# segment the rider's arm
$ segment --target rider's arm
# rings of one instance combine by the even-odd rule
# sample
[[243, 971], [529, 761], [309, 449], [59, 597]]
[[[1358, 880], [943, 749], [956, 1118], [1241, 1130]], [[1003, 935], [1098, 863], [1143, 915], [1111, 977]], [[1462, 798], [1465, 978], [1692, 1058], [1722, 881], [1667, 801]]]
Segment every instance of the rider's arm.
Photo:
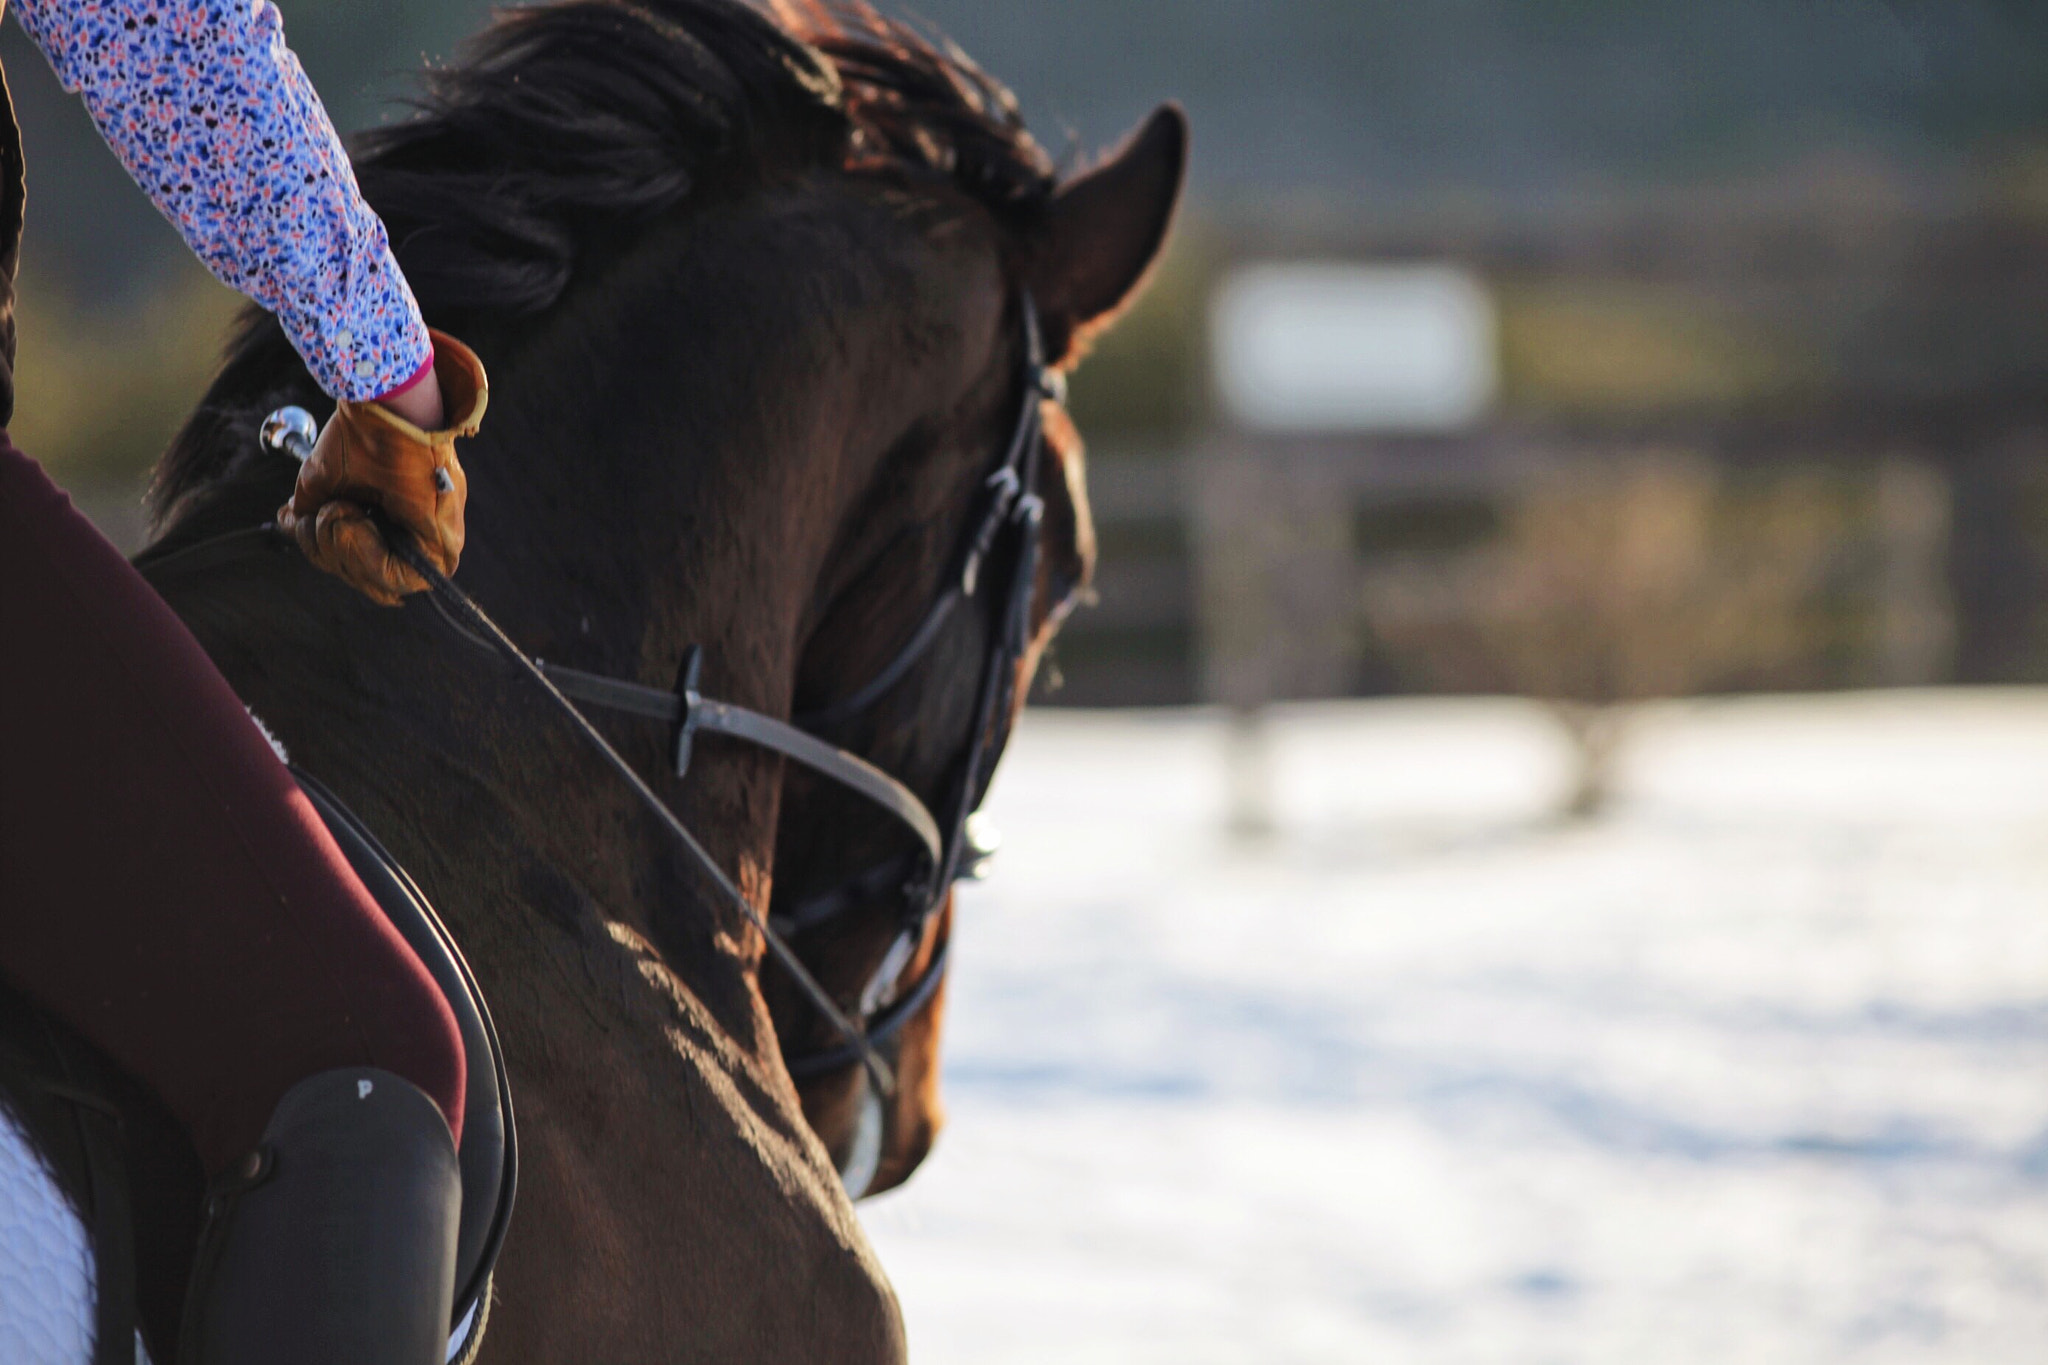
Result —
[[321, 387], [338, 399], [383, 400], [403, 412], [433, 398], [421, 426], [438, 423], [440, 400], [433, 383], [432, 345], [417, 304], [392, 254], [384, 226], [363, 199], [340, 141], [297, 59], [285, 44], [279, 12], [268, 0], [12, 0], [19, 20], [67, 88], [81, 95], [98, 128], [128, 170], [216, 277], [275, 313]]

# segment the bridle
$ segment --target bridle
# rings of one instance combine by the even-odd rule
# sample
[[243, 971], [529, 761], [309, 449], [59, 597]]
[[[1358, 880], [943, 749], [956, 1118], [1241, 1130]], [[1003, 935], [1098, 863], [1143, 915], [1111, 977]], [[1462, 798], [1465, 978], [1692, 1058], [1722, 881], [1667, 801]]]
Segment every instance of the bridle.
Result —
[[[982, 483], [982, 507], [965, 540], [950, 580], [890, 661], [848, 696], [786, 722], [728, 702], [705, 698], [698, 688], [703, 652], [694, 645], [685, 650], [675, 689], [666, 691], [543, 662], [539, 668], [564, 695], [586, 704], [665, 722], [672, 727], [671, 756], [676, 777], [687, 774], [697, 733], [717, 734], [765, 748], [802, 764], [880, 807], [915, 835], [916, 846], [771, 919], [771, 930], [787, 940], [827, 924], [895, 889], [900, 899], [898, 933], [860, 993], [856, 1017], [860, 1034], [819, 1050], [783, 1050], [792, 1077], [805, 1080], [861, 1062], [867, 1050], [889, 1040], [932, 1001], [948, 967], [950, 939], [938, 945], [914, 983], [900, 982], [955, 881], [982, 876], [995, 848], [975, 816], [1009, 737], [1019, 663], [1030, 645], [1032, 607], [1041, 551], [1043, 501], [1034, 490], [1043, 460], [1042, 400], [1065, 401], [1063, 377], [1046, 365], [1036, 308], [1028, 292], [1019, 292], [1025, 368], [1018, 412], [1000, 461]], [[904, 782], [823, 738], [870, 711], [893, 692], [930, 651], [954, 615], [986, 592], [993, 593], [998, 610], [981, 671], [972, 721], [941, 820]]]
[[[770, 952], [842, 1038], [835, 1046], [782, 1053], [791, 1076], [800, 1081], [861, 1063], [881, 1093], [894, 1092], [894, 1073], [877, 1051], [933, 1000], [948, 968], [950, 938], [935, 948], [915, 983], [900, 981], [956, 880], [981, 876], [994, 847], [974, 818], [1010, 736], [1019, 666], [1031, 643], [1033, 602], [1041, 557], [1044, 503], [1035, 490], [1043, 460], [1043, 401], [1065, 402], [1064, 378], [1046, 364], [1037, 310], [1027, 290], [1018, 292], [1025, 363], [1019, 411], [1000, 461], [982, 483], [982, 503], [948, 583], [894, 657], [863, 686], [836, 702], [786, 721], [700, 693], [701, 647], [685, 648], [674, 689], [665, 690], [529, 658], [395, 526], [383, 524], [394, 551], [429, 583], [434, 601], [463, 633], [514, 658], [574, 717], [580, 729], [663, 820], [728, 899], [764, 934]], [[697, 734], [718, 734], [781, 754], [866, 799], [899, 821], [916, 838], [914, 847], [771, 919], [764, 919], [667, 806], [578, 710], [575, 702], [669, 724], [671, 767], [678, 778], [687, 775]], [[822, 737], [864, 714], [898, 688], [965, 604], [992, 599], [995, 614], [960, 761], [939, 817], [903, 781]], [[849, 1018], [791, 948], [787, 940], [833, 921], [895, 889], [900, 896], [898, 933], [860, 993], [855, 1018]], [[303, 459], [311, 452], [310, 416], [285, 408], [263, 424], [264, 446]]]

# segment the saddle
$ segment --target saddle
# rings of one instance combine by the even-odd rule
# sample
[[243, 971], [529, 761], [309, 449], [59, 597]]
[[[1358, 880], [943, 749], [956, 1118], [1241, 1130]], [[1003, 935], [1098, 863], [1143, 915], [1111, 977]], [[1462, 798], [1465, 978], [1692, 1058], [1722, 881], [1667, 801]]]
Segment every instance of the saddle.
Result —
[[[133, 1365], [138, 1328], [158, 1361], [176, 1358], [174, 1335], [185, 1292], [184, 1275], [198, 1236], [204, 1184], [198, 1162], [178, 1125], [150, 1093], [24, 996], [0, 983], [0, 1103], [39, 1154], [91, 1241], [96, 1279], [93, 1298], [94, 1365]], [[458, 1158], [462, 1189], [453, 1323], [446, 1360], [465, 1365], [476, 1356], [486, 1326], [492, 1274], [515, 1198], [517, 1154], [512, 1104], [499, 1039], [473, 975], [420, 889], [362, 823], [319, 781], [294, 768], [294, 776], [361, 881], [440, 986], [460, 1028], [467, 1058], [466, 1117]]]
[[516, 1130], [501, 1044], [478, 985], [449, 933], [419, 887], [354, 814], [313, 777], [293, 766], [291, 771], [357, 875], [433, 977], [451, 1007], [460, 1030], [468, 1063], [463, 1131], [458, 1157], [463, 1195], [458, 1237], [455, 1319], [447, 1360], [469, 1362], [480, 1344], [488, 1310], [490, 1279], [515, 1200], [517, 1159]]

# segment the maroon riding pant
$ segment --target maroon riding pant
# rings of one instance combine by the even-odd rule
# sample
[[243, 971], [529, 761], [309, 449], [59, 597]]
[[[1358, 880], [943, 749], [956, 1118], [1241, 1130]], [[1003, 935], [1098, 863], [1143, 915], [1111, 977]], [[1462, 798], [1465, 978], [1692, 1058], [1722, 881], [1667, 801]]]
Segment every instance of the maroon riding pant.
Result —
[[255, 1146], [277, 1100], [296, 1082], [326, 1069], [370, 1064], [407, 1077], [437, 1101], [459, 1136], [465, 1061], [456, 1022], [428, 972], [375, 905], [291, 777], [195, 639], [141, 577], [0, 431], [0, 973], [150, 1085], [187, 1126], [210, 1173]]

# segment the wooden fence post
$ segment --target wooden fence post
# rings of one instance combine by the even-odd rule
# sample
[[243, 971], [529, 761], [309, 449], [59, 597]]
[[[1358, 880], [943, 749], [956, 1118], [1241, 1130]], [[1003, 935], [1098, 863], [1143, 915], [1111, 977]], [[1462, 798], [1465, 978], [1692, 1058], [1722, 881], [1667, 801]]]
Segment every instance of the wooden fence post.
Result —
[[1229, 825], [1238, 832], [1257, 835], [1275, 827], [1273, 765], [1262, 713], [1274, 700], [1347, 696], [1357, 677], [1361, 639], [1350, 491], [1326, 462], [1220, 444], [1196, 455], [1190, 482], [1200, 677], [1203, 698], [1232, 711], [1227, 757]]

